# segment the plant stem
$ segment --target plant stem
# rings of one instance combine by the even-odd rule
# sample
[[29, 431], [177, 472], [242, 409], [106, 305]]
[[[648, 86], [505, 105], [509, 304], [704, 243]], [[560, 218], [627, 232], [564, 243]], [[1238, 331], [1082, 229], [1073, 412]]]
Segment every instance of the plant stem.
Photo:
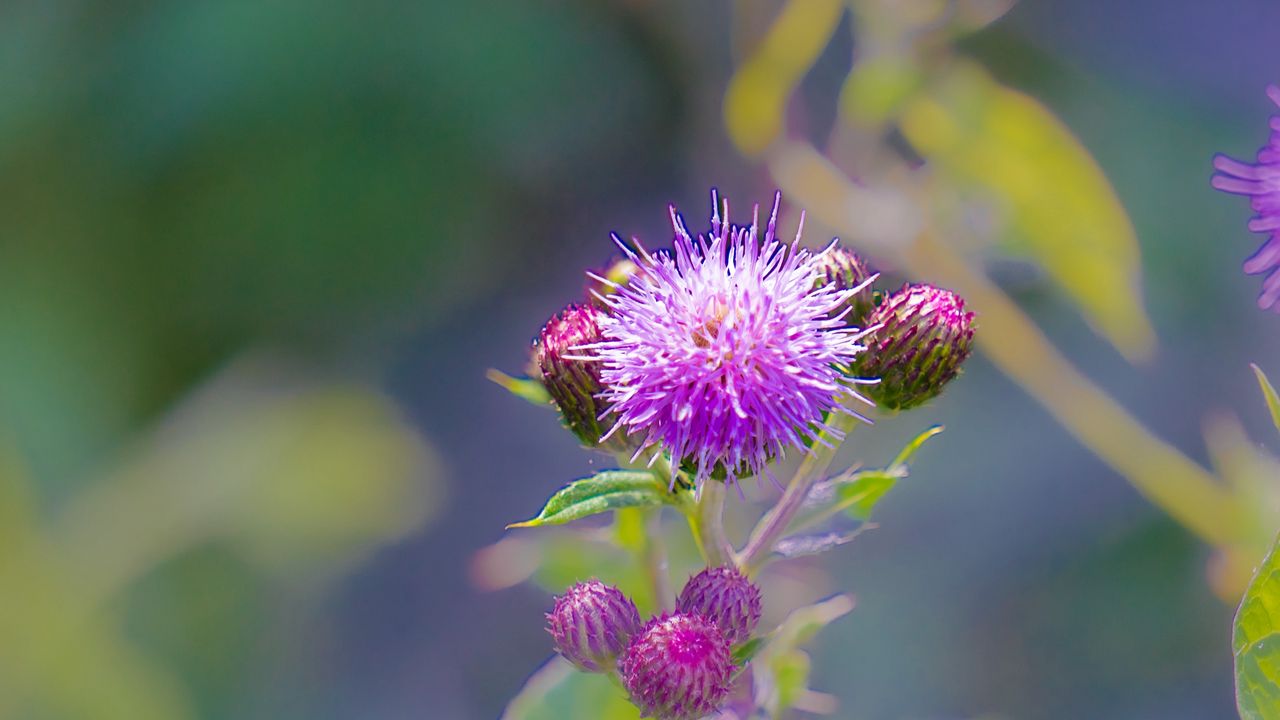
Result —
[[753, 531], [745, 548], [735, 559], [737, 566], [747, 573], [752, 575], [763, 565], [777, 540], [784, 534], [807, 497], [814, 483], [825, 475], [841, 442], [835, 435], [851, 432], [858, 419], [848, 413], [835, 413], [828, 422], [835, 433], [825, 429], [818, 438], [828, 443], [815, 442], [811, 452], [803, 461], [788, 485], [780, 501], [763, 516]]
[[723, 513], [726, 490], [724, 483], [709, 479], [704, 481], [701, 493], [701, 499], [696, 508], [697, 522], [693, 525], [705, 558], [709, 566], [718, 566], [726, 564], [733, 555], [733, 549], [727, 537], [723, 522]]
[[673, 607], [674, 596], [670, 578], [668, 556], [662, 534], [661, 519], [661, 507], [645, 509], [645, 541], [640, 554], [653, 591], [655, 605], [657, 612], [665, 612]]

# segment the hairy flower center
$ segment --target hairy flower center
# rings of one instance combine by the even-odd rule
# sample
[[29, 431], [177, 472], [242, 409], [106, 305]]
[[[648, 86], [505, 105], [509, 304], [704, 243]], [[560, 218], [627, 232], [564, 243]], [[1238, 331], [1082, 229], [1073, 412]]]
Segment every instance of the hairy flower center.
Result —
[[[710, 348], [712, 344], [718, 337], [725, 318], [728, 314], [729, 306], [723, 299], [717, 297], [710, 300], [707, 310], [709, 317], [698, 327], [693, 332], [691, 338], [695, 346], [704, 349]], [[736, 319], [740, 319], [740, 312], [734, 314]]]
[[704, 633], [691, 630], [676, 630], [672, 635], [669, 641], [669, 658], [673, 662], [685, 665], [697, 665], [705, 660], [712, 650], [711, 642]]

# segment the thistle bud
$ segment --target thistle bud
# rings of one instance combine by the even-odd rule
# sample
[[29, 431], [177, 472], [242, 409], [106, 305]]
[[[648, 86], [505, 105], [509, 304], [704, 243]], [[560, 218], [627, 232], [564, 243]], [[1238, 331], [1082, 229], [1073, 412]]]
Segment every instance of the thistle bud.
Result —
[[[534, 349], [533, 360], [539, 369], [543, 383], [561, 414], [564, 423], [587, 447], [598, 448], [600, 439], [613, 425], [612, 416], [601, 418], [606, 408], [604, 402], [597, 397], [602, 390], [598, 364], [581, 358], [582, 346], [601, 341], [602, 337], [598, 322], [603, 312], [592, 306], [569, 305], [559, 314], [551, 318], [543, 328]], [[619, 437], [618, 441], [610, 440], [611, 445], [616, 442], [619, 446], [601, 448], [607, 450], [621, 450], [625, 440]]]
[[590, 672], [603, 672], [613, 668], [618, 656], [626, 647], [632, 636], [640, 630], [641, 620], [634, 602], [618, 589], [593, 579], [573, 586], [557, 599], [552, 612], [547, 615], [549, 631], [560, 654], [580, 669]]
[[634, 637], [619, 661], [618, 671], [632, 701], [645, 715], [665, 720], [696, 720], [717, 711], [728, 696], [733, 668], [728, 641], [714, 622], [698, 614], [676, 613], [654, 618]]
[[[864, 284], [875, 274], [865, 260], [856, 253], [838, 245], [834, 245], [815, 257], [815, 264], [821, 274], [814, 286], [833, 285], [839, 290], [851, 290]], [[849, 326], [865, 327], [866, 318], [878, 303], [880, 292], [873, 290], [868, 284], [833, 311], [835, 315], [848, 310], [844, 317]]]
[[724, 634], [732, 647], [749, 640], [761, 617], [761, 593], [759, 588], [738, 570], [730, 565], [705, 569], [691, 578], [684, 587], [677, 602], [677, 610], [686, 613], [696, 613], [713, 620]]
[[879, 383], [867, 386], [865, 391], [879, 406], [892, 410], [906, 410], [920, 405], [939, 395], [944, 386], [958, 375], [961, 365], [971, 352], [974, 330], [973, 313], [964, 311], [964, 300], [950, 291], [927, 285], [905, 285], [902, 289], [891, 295], [868, 316], [867, 326], [882, 325], [867, 340], [867, 350], [857, 356], [853, 370], [860, 376], [880, 379]]

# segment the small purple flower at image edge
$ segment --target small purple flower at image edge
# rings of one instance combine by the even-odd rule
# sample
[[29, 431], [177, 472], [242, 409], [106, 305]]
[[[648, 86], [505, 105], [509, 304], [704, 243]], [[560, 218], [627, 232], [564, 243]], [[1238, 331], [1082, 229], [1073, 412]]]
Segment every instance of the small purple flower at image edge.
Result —
[[[1258, 299], [1258, 307], [1280, 313], [1280, 205], [1280, 115], [1272, 115], [1269, 121], [1270, 133], [1268, 143], [1258, 150], [1255, 163], [1242, 162], [1221, 154], [1214, 156], [1213, 165], [1216, 171], [1211, 180], [1212, 186], [1221, 191], [1250, 197], [1250, 206], [1258, 214], [1248, 222], [1249, 231], [1270, 234], [1268, 239], [1244, 264], [1243, 269], [1246, 274], [1267, 274]], [[1269, 98], [1280, 108], [1280, 86], [1270, 85], [1266, 91]]]

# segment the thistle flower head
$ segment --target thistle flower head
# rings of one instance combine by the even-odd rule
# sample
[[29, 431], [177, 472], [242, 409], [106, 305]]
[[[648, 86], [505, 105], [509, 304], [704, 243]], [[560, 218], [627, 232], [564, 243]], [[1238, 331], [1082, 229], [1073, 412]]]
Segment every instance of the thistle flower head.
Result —
[[705, 568], [686, 583], [677, 601], [677, 608], [680, 612], [700, 614], [713, 620], [724, 634], [731, 645], [735, 646], [747, 641], [758, 624], [762, 614], [760, 589], [736, 568], [731, 566]]
[[558, 598], [551, 613], [547, 614], [548, 630], [553, 637], [557, 650], [574, 665], [589, 672], [602, 672], [613, 668], [618, 656], [641, 627], [641, 620], [634, 602], [615, 587], [606, 585], [598, 580], [591, 580], [574, 585]]
[[697, 614], [677, 613], [654, 618], [634, 637], [619, 661], [618, 670], [631, 699], [644, 714], [664, 720], [695, 720], [718, 710], [728, 695], [732, 670], [730, 647], [724, 635], [713, 621]]
[[599, 362], [604, 398], [619, 418], [609, 433], [627, 430], [638, 440], [636, 454], [657, 445], [694, 468], [695, 481], [701, 485], [719, 467], [731, 481], [742, 475], [759, 473], [771, 457], [783, 455], [786, 447], [800, 447], [823, 427], [823, 414], [836, 408], [847, 390], [841, 371], [862, 349], [859, 330], [847, 327], [841, 307], [855, 292], [819, 282], [821, 253], [815, 256], [795, 243], [781, 244], [775, 236], [778, 199], [761, 237], [757, 208], [749, 227], [731, 225], [714, 192], [710, 232], [695, 239], [673, 206], [670, 212], [675, 235], [671, 253], [652, 253], [617, 242], [639, 268], [626, 285], [617, 285], [613, 294], [599, 296], [610, 312], [599, 322], [604, 341], [583, 348], [583, 353]]
[[[602, 390], [599, 365], [574, 356], [573, 348], [601, 340], [599, 321], [604, 315], [603, 311], [593, 306], [570, 305], [546, 323], [540, 334], [533, 353], [533, 359], [540, 372], [543, 384], [560, 412], [565, 425], [588, 447], [596, 447], [611, 423], [607, 411], [607, 405], [597, 397]], [[621, 449], [625, 435], [616, 439], [608, 450]]]
[[961, 365], [971, 352], [974, 329], [972, 312], [965, 312], [963, 299], [950, 291], [927, 285], [908, 285], [888, 297], [868, 316], [868, 323], [874, 330], [867, 352], [860, 356], [854, 370], [864, 376], [879, 378], [879, 383], [868, 387], [867, 393], [879, 406], [892, 410], [906, 410], [920, 405], [937, 396], [946, 384], [958, 375]]
[[[1257, 233], [1267, 233], [1269, 237], [1254, 255], [1244, 263], [1244, 272], [1248, 274], [1266, 274], [1258, 300], [1258, 307], [1280, 312], [1280, 204], [1280, 115], [1273, 115], [1269, 122], [1270, 132], [1269, 142], [1258, 151], [1254, 163], [1241, 162], [1220, 154], [1215, 157], [1213, 164], [1218, 173], [1211, 180], [1213, 187], [1226, 192], [1250, 197], [1250, 205], [1257, 215], [1248, 222], [1248, 230]], [[1267, 88], [1267, 96], [1280, 107], [1280, 86], [1272, 85]]]
[[864, 258], [851, 250], [838, 246], [833, 246], [815, 258], [816, 264], [821, 274], [817, 282], [821, 284], [830, 285], [840, 290], [853, 290], [852, 294], [837, 310], [841, 312], [848, 308], [845, 318], [846, 323], [851, 326], [864, 327], [867, 316], [878, 303], [878, 294], [869, 284], [877, 277]]

